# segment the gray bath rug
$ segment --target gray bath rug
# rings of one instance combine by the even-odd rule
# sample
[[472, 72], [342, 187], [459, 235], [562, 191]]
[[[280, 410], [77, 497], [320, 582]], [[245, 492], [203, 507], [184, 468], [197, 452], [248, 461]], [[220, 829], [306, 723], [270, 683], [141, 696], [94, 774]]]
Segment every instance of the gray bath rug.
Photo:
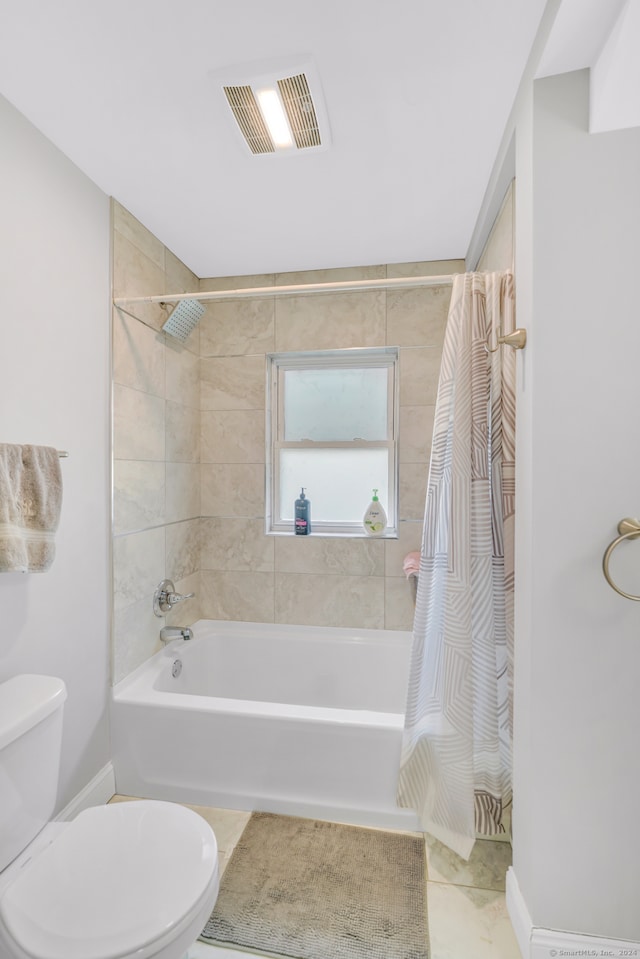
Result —
[[205, 941], [293, 959], [428, 959], [424, 841], [421, 837], [301, 818], [253, 812], [224, 872], [216, 905], [200, 938]]

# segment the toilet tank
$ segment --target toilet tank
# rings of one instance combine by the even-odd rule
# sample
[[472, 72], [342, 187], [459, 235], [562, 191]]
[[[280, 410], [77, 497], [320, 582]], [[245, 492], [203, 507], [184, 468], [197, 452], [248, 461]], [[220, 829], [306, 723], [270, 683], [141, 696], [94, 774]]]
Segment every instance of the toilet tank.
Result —
[[54, 677], [28, 674], [14, 677], [0, 684], [0, 871], [6, 867], [31, 841], [51, 818], [56, 802], [62, 734], [63, 705], [66, 699], [66, 687], [62, 680]]

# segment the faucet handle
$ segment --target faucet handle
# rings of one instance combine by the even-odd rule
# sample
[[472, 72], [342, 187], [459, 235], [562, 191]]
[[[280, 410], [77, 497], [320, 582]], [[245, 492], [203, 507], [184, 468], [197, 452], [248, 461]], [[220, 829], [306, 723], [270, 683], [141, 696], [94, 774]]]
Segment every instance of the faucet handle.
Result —
[[178, 603], [194, 597], [196, 593], [192, 592], [187, 594], [178, 594], [174, 592], [170, 592], [167, 596], [167, 601], [170, 607]]
[[176, 593], [172, 580], [164, 579], [157, 587], [154, 593], [153, 600], [153, 611], [156, 616], [161, 617], [172, 608], [172, 606], [187, 599], [191, 598], [196, 594], [192, 593], [183, 595]]

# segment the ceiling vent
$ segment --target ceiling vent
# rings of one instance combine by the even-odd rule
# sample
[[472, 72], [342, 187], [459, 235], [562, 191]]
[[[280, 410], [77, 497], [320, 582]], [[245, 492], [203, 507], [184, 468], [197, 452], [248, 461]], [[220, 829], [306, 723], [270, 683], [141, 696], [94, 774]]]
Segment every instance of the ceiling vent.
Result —
[[275, 147], [251, 86], [245, 85], [243, 86], [227, 86], [223, 88], [230, 107], [249, 148], [253, 154], [275, 153]]
[[[283, 155], [324, 150], [329, 146], [329, 129], [318, 77], [313, 64], [308, 61], [296, 64], [297, 69], [290, 65], [272, 64], [269, 70], [264, 64], [233, 69], [234, 77], [243, 73], [242, 82], [222, 82], [222, 89], [245, 143], [253, 155]], [[225, 79], [232, 80], [228, 69]], [[219, 71], [215, 79], [223, 79]]]
[[287, 117], [297, 149], [302, 149], [321, 146], [321, 142], [319, 126], [313, 101], [305, 74], [299, 75], [278, 80], [278, 87]]

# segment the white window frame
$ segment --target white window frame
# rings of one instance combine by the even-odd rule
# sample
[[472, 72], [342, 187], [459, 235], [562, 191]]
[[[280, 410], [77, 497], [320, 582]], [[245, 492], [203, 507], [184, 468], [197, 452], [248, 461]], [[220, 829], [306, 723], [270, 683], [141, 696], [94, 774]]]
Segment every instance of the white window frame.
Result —
[[[398, 496], [399, 361], [399, 349], [395, 347], [298, 352], [267, 354], [266, 455], [266, 532], [276, 534], [293, 534], [292, 520], [284, 520], [279, 514], [279, 453], [282, 448], [307, 449], [359, 449], [388, 448], [388, 503], [384, 504], [387, 515], [387, 527], [382, 537], [397, 538]], [[284, 440], [283, 391], [283, 373], [289, 370], [335, 369], [384, 368], [388, 369], [387, 386], [387, 439], [378, 441], [355, 440], [351, 441], [320, 441], [306, 440], [293, 442]], [[318, 522], [311, 514], [311, 535], [333, 535], [371, 538], [360, 522], [344, 523]], [[363, 504], [363, 516], [368, 504]]]

